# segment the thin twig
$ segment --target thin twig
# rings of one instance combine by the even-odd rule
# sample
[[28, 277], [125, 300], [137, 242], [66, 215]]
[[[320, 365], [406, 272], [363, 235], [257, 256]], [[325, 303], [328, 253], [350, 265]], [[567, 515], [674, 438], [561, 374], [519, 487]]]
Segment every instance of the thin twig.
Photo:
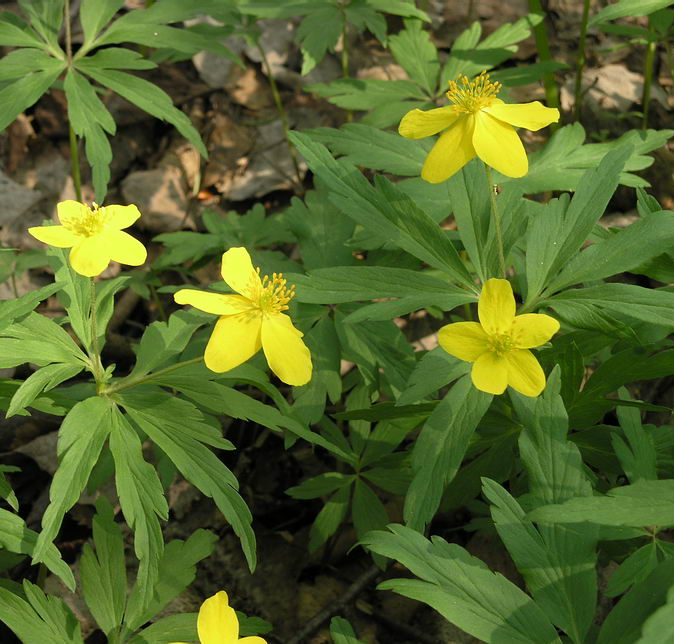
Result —
[[368, 569], [349, 586], [345, 592], [340, 598], [324, 608], [311, 618], [299, 632], [286, 643], [288, 644], [299, 644], [316, 630], [331, 617], [340, 611], [356, 597], [372, 582], [383, 572], [378, 566], [374, 565]]

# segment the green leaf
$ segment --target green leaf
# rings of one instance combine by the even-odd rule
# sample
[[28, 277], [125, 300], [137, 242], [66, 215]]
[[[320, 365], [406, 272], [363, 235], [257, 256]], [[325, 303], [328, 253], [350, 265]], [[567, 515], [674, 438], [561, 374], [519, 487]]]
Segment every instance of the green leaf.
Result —
[[57, 70], [39, 71], [25, 76], [5, 87], [0, 90], [0, 103], [3, 107], [0, 117], [0, 131], [4, 130], [17, 116], [38, 101], [41, 96], [46, 93], [65, 66], [64, 62]]
[[529, 516], [532, 520], [550, 523], [576, 523], [585, 521], [602, 525], [643, 527], [652, 525], [659, 526], [674, 525], [674, 478], [652, 481], [642, 480], [631, 485], [614, 488], [608, 491], [606, 496], [580, 497], [573, 498], [559, 505], [548, 505], [537, 508]]
[[[657, 454], [653, 436], [645, 431], [641, 422], [641, 412], [636, 408], [619, 406], [616, 410], [620, 424], [627, 439], [627, 443], [616, 433], [610, 434], [613, 447], [630, 482], [635, 483], [640, 480], [654, 480], [658, 478], [656, 462]], [[621, 390], [621, 398], [628, 398], [626, 390]]]
[[334, 644], [364, 644], [359, 640], [358, 640], [352, 627], [348, 621], [340, 617], [332, 617], [330, 624], [330, 635]]
[[346, 516], [351, 492], [351, 486], [349, 485], [338, 489], [326, 503], [317, 516], [310, 529], [308, 549], [310, 553], [314, 552], [330, 538], [335, 533]]
[[60, 51], [58, 43], [59, 31], [63, 22], [64, 12], [64, 0], [19, 0], [19, 5], [24, 14], [30, 18], [31, 25], [50, 46], [52, 49]]
[[342, 487], [349, 485], [354, 481], [354, 475], [348, 475], [337, 472], [329, 472], [307, 479], [297, 486], [286, 489], [285, 493], [295, 499], [311, 499], [326, 495], [331, 493]]
[[473, 432], [487, 410], [493, 397], [478, 390], [472, 384], [468, 376], [464, 376], [455, 385], [435, 409], [424, 425], [414, 445], [412, 457], [414, 476], [405, 500], [404, 515], [406, 523], [414, 529], [422, 530], [429, 524], [437, 510], [444, 490], [459, 469]]
[[647, 631], [642, 629], [656, 610], [667, 603], [668, 595], [674, 576], [674, 559], [668, 559], [663, 562], [641, 582], [634, 585], [630, 591], [615, 605], [601, 626], [597, 640], [597, 644], [631, 644], [638, 641], [644, 644], [659, 641], [642, 638]]
[[[24, 520], [20, 517], [0, 507], [0, 546], [12, 552], [28, 555], [33, 555], [34, 549], [38, 536], [36, 532], [26, 527]], [[59, 577], [70, 590], [75, 591], [75, 580], [71, 569], [61, 558], [61, 554], [53, 544], [48, 544], [44, 557], [44, 564], [51, 572]]]
[[251, 570], [255, 568], [255, 535], [250, 525], [252, 517], [245, 503], [237, 491], [238, 483], [231, 472], [204, 443], [227, 447], [229, 443], [218, 437], [214, 428], [195, 418], [185, 418], [185, 408], [176, 417], [176, 408], [169, 403], [178, 400], [156, 389], [140, 388], [135, 392], [126, 392], [120, 399], [132, 419], [167, 455], [184, 477], [214, 501], [241, 541], [243, 550]]
[[125, 622], [131, 630], [135, 630], [161, 612], [167, 605], [193, 582], [196, 576], [196, 567], [199, 562], [211, 555], [215, 544], [218, 539], [216, 535], [207, 530], [199, 529], [190, 535], [186, 541], [180, 540], [173, 540], [167, 544], [161, 561], [159, 578], [153, 587], [154, 595], [148, 593], [145, 601], [138, 601], [138, 585], [135, 586], [129, 599], [130, 608], [125, 616]]
[[97, 68], [93, 65], [85, 65], [85, 60], [80, 60], [77, 67], [102, 85], [110, 89], [131, 102], [152, 116], [169, 122], [189, 141], [193, 144], [203, 157], [207, 157], [207, 151], [197, 131], [192, 124], [188, 116], [174, 106], [169, 95], [152, 83], [131, 74], [124, 72]]
[[378, 589], [389, 590], [425, 602], [454, 624], [474, 637], [486, 642], [515, 642], [560, 643], [555, 629], [535, 602], [515, 585], [499, 574], [491, 572], [484, 563], [456, 544], [450, 544], [436, 536], [430, 541], [414, 530], [392, 523], [388, 528], [390, 532], [379, 531], [371, 532], [360, 542], [372, 551], [397, 561], [422, 580], [398, 579], [388, 580], [379, 585]]
[[38, 587], [24, 579], [23, 588], [27, 601], [16, 595], [4, 587], [0, 587], [0, 618], [16, 635], [25, 644], [83, 644], [79, 623], [77, 619], [63, 601], [55, 596], [47, 595]]
[[666, 644], [674, 639], [674, 587], [671, 587], [667, 593], [666, 603], [659, 608], [648, 617], [643, 623], [640, 639], [635, 644]]
[[13, 466], [6, 466], [0, 465], [0, 497], [6, 501], [14, 511], [18, 512], [19, 508], [18, 500], [10, 484], [5, 476], [5, 473], [21, 471], [19, 470], [21, 469]]
[[368, 6], [377, 11], [384, 13], [401, 16], [405, 18], [415, 18], [427, 22], [431, 21], [428, 15], [423, 11], [417, 8], [412, 0], [365, 0]]
[[[24, 77], [34, 72], [44, 71], [47, 72], [59, 72], [63, 70], [65, 66], [64, 61], [58, 59], [51, 56], [39, 49], [31, 48], [20, 48], [12, 51], [6, 54], [0, 61], [0, 81], [12, 80]], [[0, 35], [2, 30], [2, 23], [0, 20]]]
[[303, 56], [303, 62], [301, 72], [302, 76], [308, 74], [316, 65], [322, 61], [328, 50], [334, 51], [336, 45], [342, 33], [343, 24], [345, 19], [344, 13], [334, 6], [327, 5], [320, 9], [313, 11], [306, 16], [295, 32], [295, 38], [300, 45]]
[[418, 258], [444, 271], [454, 279], [471, 290], [475, 288], [471, 278], [456, 249], [431, 218], [422, 211], [401, 191], [389, 182], [379, 181], [377, 188], [372, 187], [357, 169], [343, 161], [336, 162], [323, 146], [312, 141], [304, 134], [293, 132], [289, 135], [314, 172], [325, 181], [331, 191], [330, 200], [347, 215], [359, 223], [383, 236]]
[[99, 397], [92, 397], [78, 403], [69, 411], [60, 428], [57, 449], [59, 464], [51, 483], [49, 495], [50, 503], [45, 512], [42, 521], [42, 528], [33, 555], [33, 560], [39, 562], [44, 561], [47, 550], [59, 531], [64, 515], [77, 501], [99, 456], [104, 443], [111, 431], [111, 407], [107, 401]]
[[198, 638], [197, 629], [197, 613], [184, 613], [164, 617], [138, 632], [129, 642], [129, 644], [169, 644], [178, 641], [193, 641]]
[[513, 87], [530, 84], [541, 80], [546, 74], [558, 72], [560, 70], [569, 68], [568, 64], [561, 62], [550, 60], [540, 62], [497, 70], [490, 73], [490, 80], [499, 82], [506, 87]]
[[134, 535], [134, 551], [140, 563], [136, 583], [136, 592], [132, 605], [147, 606], [152, 599], [160, 570], [160, 562], [164, 548], [164, 544], [159, 519], [167, 520], [168, 516], [168, 507], [158, 475], [154, 467], [145, 461], [141, 442], [136, 432], [115, 406], [112, 415], [112, 429], [110, 433], [109, 446], [115, 463], [115, 482], [123, 514]]
[[62, 283], [58, 282], [53, 283], [14, 299], [0, 301], [0, 332], [18, 318], [26, 315], [35, 309], [40, 302], [52, 295], [62, 287]]
[[615, 569], [609, 578], [604, 593], [607, 597], [615, 597], [625, 592], [632, 585], [642, 581], [658, 566], [657, 545], [653, 542], [643, 546], [632, 553]]
[[84, 40], [83, 47], [88, 48], [99, 33], [115, 15], [124, 4], [124, 0], [83, 0], [80, 7], [79, 15], [84, 35]]
[[369, 532], [373, 530], [383, 530], [389, 522], [388, 514], [383, 504], [371, 487], [360, 478], [355, 480], [352, 503], [352, 518], [357, 538], [361, 539]]
[[559, 271], [563, 271], [570, 261], [577, 261], [578, 251], [589, 236], [595, 224], [602, 215], [618, 183], [618, 177], [630, 152], [629, 148], [620, 148], [606, 155], [597, 168], [588, 170], [583, 176], [570, 203], [562, 198], [543, 208], [530, 222], [527, 232], [527, 302], [537, 296], [549, 283]]
[[14, 394], [6, 413], [6, 417], [10, 417], [22, 411], [27, 407], [42, 393], [50, 390], [65, 381], [75, 376], [83, 370], [84, 365], [58, 363], [43, 367], [29, 376], [21, 385]]
[[126, 564], [124, 556], [124, 544], [120, 526], [115, 522], [112, 504], [104, 497], [99, 497], [96, 503], [97, 513], [93, 520], [93, 537], [95, 553], [90, 544], [85, 544], [80, 561], [80, 571], [84, 599], [97, 624], [106, 635], [111, 636], [111, 632], [122, 623], [126, 601]]
[[599, 24], [599, 23], [629, 16], [642, 16], [647, 15], [664, 8], [671, 6], [671, 0], [618, 0], [617, 2], [605, 7], [591, 17], [588, 22], [588, 28]]
[[431, 40], [428, 32], [422, 29], [422, 22], [418, 20], [406, 20], [405, 25], [405, 30], [390, 38], [390, 50], [403, 67], [411, 79], [418, 83], [430, 96], [434, 95], [437, 89], [440, 66], [437, 51]]
[[9, 10], [4, 10], [0, 15], [0, 41], [4, 46], [17, 47], [23, 47], [44, 49], [48, 49], [44, 41], [20, 18]]
[[85, 69], [89, 66], [101, 69], [126, 69], [141, 70], [157, 68], [157, 64], [143, 57], [139, 52], [124, 48], [118, 47], [106, 47], [106, 48], [98, 50], [93, 54], [86, 57], [85, 59], [75, 62], [75, 67], [81, 67]]

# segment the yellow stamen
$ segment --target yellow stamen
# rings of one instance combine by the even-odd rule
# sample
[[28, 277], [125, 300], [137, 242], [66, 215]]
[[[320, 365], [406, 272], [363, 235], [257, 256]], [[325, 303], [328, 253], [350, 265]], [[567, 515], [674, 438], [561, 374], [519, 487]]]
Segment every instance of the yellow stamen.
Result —
[[509, 352], [513, 347], [513, 340], [510, 334], [504, 334], [490, 335], [488, 341], [489, 345], [492, 352], [500, 356], [501, 356]]
[[87, 207], [87, 213], [80, 215], [75, 215], [61, 216], [61, 224], [67, 229], [79, 236], [88, 237], [100, 233], [109, 217], [104, 207], [100, 207], [94, 202], [91, 207]]
[[449, 81], [449, 90], [446, 94], [449, 100], [455, 104], [457, 111], [468, 113], [474, 113], [478, 111], [482, 108], [492, 104], [495, 97], [502, 87], [502, 84], [498, 82], [490, 82], [489, 75], [486, 71], [482, 71], [475, 79], [471, 81], [464, 75], [459, 75], [458, 82], [454, 81]]
[[[264, 275], [261, 280], [259, 291], [252, 299], [257, 302], [260, 309], [266, 313], [278, 313], [288, 309], [288, 303], [295, 295], [295, 285], [286, 286], [287, 282], [281, 273], [273, 273], [271, 277]], [[258, 275], [261, 270], [257, 268]]]

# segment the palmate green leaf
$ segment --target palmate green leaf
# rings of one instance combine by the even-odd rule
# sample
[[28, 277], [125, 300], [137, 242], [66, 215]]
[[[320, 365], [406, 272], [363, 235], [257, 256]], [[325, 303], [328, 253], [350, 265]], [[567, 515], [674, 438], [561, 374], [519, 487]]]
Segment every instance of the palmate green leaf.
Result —
[[[255, 536], [250, 524], [252, 519], [250, 512], [237, 490], [238, 484], [233, 474], [204, 443], [226, 449], [231, 447], [231, 443], [221, 438], [216, 428], [206, 424], [204, 416], [200, 421], [198, 410], [184, 400], [176, 417], [176, 398], [156, 388], [140, 387], [119, 396], [120, 402], [126, 409], [131, 419], [163, 450], [185, 478], [193, 484], [204, 494], [213, 499], [241, 541], [242, 547], [250, 568], [254, 569], [256, 560], [255, 547]], [[190, 406], [193, 410], [187, 415]]]
[[145, 461], [141, 442], [136, 432], [115, 406], [112, 413], [112, 427], [109, 440], [109, 446], [115, 463], [115, 482], [123, 514], [134, 535], [134, 551], [140, 563], [132, 605], [147, 606], [152, 599], [160, 569], [160, 562], [164, 548], [164, 544], [159, 519], [168, 519], [168, 507], [158, 475], [154, 467]]
[[635, 644], [666, 644], [674, 639], [674, 586], [672, 586], [667, 593], [666, 603], [659, 608], [648, 617], [643, 623], [640, 639]]
[[33, 311], [38, 304], [59, 290], [63, 285], [58, 281], [14, 299], [0, 301], [0, 333], [16, 319], [25, 315]]
[[4, 130], [17, 116], [35, 103], [50, 88], [65, 66], [65, 61], [56, 68], [48, 71], [38, 71], [23, 77], [0, 90], [0, 103], [3, 107], [0, 117], [0, 131]]
[[24, 579], [23, 588], [27, 600], [20, 597], [4, 587], [0, 587], [0, 621], [4, 622], [24, 644], [83, 644], [79, 622], [62, 600], [54, 596], [47, 595], [38, 587]]
[[385, 17], [369, 6], [368, 0], [352, 0], [346, 7], [344, 12], [346, 21], [353, 28], [359, 32], [368, 29], [383, 45], [387, 45], [387, 23]]
[[665, 526], [674, 525], [674, 479], [664, 479], [655, 481], [642, 480], [631, 485], [614, 488], [608, 491], [606, 496], [582, 497], [573, 498], [561, 504], [546, 505], [535, 509], [529, 516], [532, 520], [550, 523], [577, 523], [585, 521], [602, 525], [639, 527], [646, 526]]
[[516, 44], [529, 37], [532, 29], [542, 20], [542, 16], [530, 14], [513, 23], [505, 23], [480, 42], [481, 27], [479, 22], [475, 22], [455, 40], [448, 58], [442, 70], [440, 81], [440, 91], [444, 90], [448, 81], [457, 79], [460, 74], [472, 77], [484, 70], [489, 70], [511, 57], [517, 49]]
[[364, 0], [367, 5], [373, 9], [382, 13], [400, 16], [406, 18], [415, 18], [430, 23], [430, 19], [426, 12], [416, 8], [415, 3], [410, 0]]
[[[611, 439], [614, 450], [631, 484], [641, 480], [657, 480], [657, 454], [653, 436], [645, 431], [641, 422], [641, 411], [636, 408], [619, 406], [616, 411], [618, 418], [626, 439], [625, 441], [615, 432], [611, 434]], [[620, 392], [620, 397], [624, 399], [629, 397], [623, 388]]]
[[218, 537], [208, 530], [198, 529], [185, 541], [176, 539], [167, 544], [161, 561], [159, 579], [153, 587], [154, 595], [148, 592], [145, 601], [139, 601], [137, 581], [129, 598], [129, 609], [125, 616], [125, 623], [131, 631], [135, 630], [153, 618], [194, 581], [196, 574], [196, 565], [211, 554]]
[[452, 278], [470, 290], [475, 289], [472, 279], [453, 244], [431, 219], [412, 202], [410, 198], [392, 184], [384, 180], [378, 181], [375, 189], [356, 168], [342, 160], [338, 163], [322, 145], [315, 143], [305, 134], [292, 132], [290, 136], [314, 173], [324, 180], [331, 193], [330, 200], [345, 214], [364, 226], [383, 236], [418, 258], [444, 271]]
[[94, 53], [86, 57], [86, 62], [75, 62], [76, 66], [79, 64], [89, 65], [101, 69], [124, 69], [143, 70], [156, 68], [157, 64], [143, 57], [139, 52], [120, 47], [108, 47], [98, 50]]
[[658, 566], [658, 548], [656, 542], [651, 542], [634, 551], [612, 573], [605, 588], [604, 593], [607, 597], [615, 597], [625, 592], [632, 585], [642, 581]]
[[14, 511], [18, 512], [19, 508], [18, 499], [5, 475], [7, 473], [20, 471], [20, 468], [12, 466], [8, 466], [0, 465], [0, 498], [4, 499], [7, 503]]
[[316, 518], [310, 529], [308, 549], [310, 553], [314, 552], [330, 538], [337, 530], [346, 516], [349, 504], [351, 493], [351, 486], [347, 485], [338, 489], [330, 498], [319, 513]]
[[[367, 483], [361, 478], [357, 478], [354, 486], [352, 504], [352, 518], [357, 537], [360, 541], [369, 532], [375, 530], [383, 530], [390, 521], [388, 514], [383, 504], [377, 495]], [[383, 561], [378, 555], [374, 554], [375, 560], [384, 569]]]
[[[34, 549], [38, 536], [36, 532], [26, 527], [24, 520], [20, 517], [0, 507], [0, 546], [11, 552], [29, 555], [33, 555]], [[75, 579], [69, 567], [61, 558], [61, 554], [53, 544], [48, 544], [44, 557], [43, 563], [51, 572], [59, 577], [69, 589], [75, 591]]]
[[322, 7], [307, 14], [297, 29], [295, 37], [301, 48], [303, 59], [301, 74], [306, 75], [319, 63], [323, 60], [328, 50], [333, 51], [342, 33], [345, 15], [337, 6], [325, 3]]
[[79, 16], [84, 35], [84, 41], [83, 46], [88, 48], [99, 33], [115, 15], [124, 4], [124, 0], [82, 0], [80, 8]]
[[131, 102], [152, 116], [169, 122], [187, 139], [191, 142], [203, 157], [207, 157], [207, 152], [199, 134], [192, 124], [188, 116], [174, 106], [169, 95], [152, 83], [126, 72], [98, 68], [94, 65], [87, 63], [85, 58], [77, 62], [78, 69], [86, 74], [105, 87], [110, 89]]
[[363, 644], [357, 637], [352, 627], [348, 621], [340, 617], [332, 617], [330, 624], [330, 635], [334, 644]]
[[90, 544], [85, 544], [80, 561], [80, 573], [84, 598], [88, 607], [101, 630], [108, 635], [122, 623], [126, 601], [126, 564], [124, 554], [124, 543], [120, 526], [114, 520], [113, 508], [108, 500], [102, 496], [97, 499], [96, 505], [97, 513], [93, 520], [93, 540], [95, 551]]
[[99, 397], [92, 397], [78, 403], [69, 411], [60, 428], [57, 447], [59, 464], [51, 483], [49, 495], [50, 501], [42, 519], [42, 528], [33, 555], [33, 561], [44, 562], [49, 547], [59, 531], [64, 515], [77, 501], [99, 456], [104, 443], [110, 433], [112, 424], [110, 403]]
[[437, 510], [444, 490], [459, 469], [470, 440], [476, 427], [491, 403], [492, 396], [475, 389], [468, 376], [464, 376], [455, 385], [435, 409], [424, 425], [414, 445], [412, 456], [412, 464], [414, 476], [405, 500], [404, 517], [407, 525], [416, 530], [422, 530], [429, 524]]
[[42, 393], [50, 390], [65, 381], [73, 377], [79, 373], [84, 369], [84, 365], [56, 363], [43, 367], [29, 376], [16, 391], [12, 398], [6, 413], [6, 417], [8, 418], [22, 411], [27, 407]]
[[[559, 366], [550, 374], [544, 395], [532, 399], [511, 391], [511, 398], [518, 416], [524, 427], [519, 439], [520, 454], [528, 475], [530, 503], [533, 507], [551, 503], [561, 503], [572, 497], [591, 499], [592, 489], [584, 473], [582, 460], [578, 447], [567, 439], [568, 419], [560, 394]], [[542, 548], [548, 555], [548, 563], [552, 565], [552, 571], [533, 571], [528, 575], [523, 572], [535, 598], [540, 602], [539, 596], [543, 596], [542, 607], [555, 624], [562, 627], [575, 642], [583, 642], [593, 620], [597, 586], [596, 571], [596, 547], [598, 536], [595, 526], [574, 526], [538, 525]], [[526, 551], [511, 533], [509, 540], [501, 534], [517, 564], [529, 567]], [[558, 581], [549, 589], [550, 581], [548, 574], [554, 575]], [[529, 519], [536, 521], [530, 514]]]
[[674, 132], [670, 130], [649, 130], [643, 131], [631, 130], [617, 139], [607, 143], [584, 144], [586, 130], [577, 122], [560, 128], [553, 134], [545, 146], [529, 156], [529, 169], [525, 177], [514, 179], [500, 176], [498, 182], [503, 185], [514, 184], [521, 193], [532, 194], [553, 190], [575, 190], [586, 169], [596, 167], [609, 151], [627, 145], [633, 146], [634, 150], [627, 160], [619, 179], [620, 184], [635, 187], [650, 185], [647, 181], [631, 172], [650, 167], [654, 159], [645, 154], [664, 145]]
[[645, 635], [649, 632], [647, 625], [660, 608], [666, 605], [674, 576], [674, 559], [669, 559], [664, 561], [642, 581], [636, 584], [632, 588], [613, 608], [600, 628], [596, 644], [632, 644], [637, 641], [641, 644], [660, 642], [657, 638], [655, 640], [645, 639]]
[[379, 585], [379, 589], [393, 591], [426, 603], [439, 612], [448, 620], [471, 635], [486, 642], [556, 643], [560, 642], [555, 630], [537, 604], [514, 584], [499, 574], [491, 572], [484, 563], [456, 544], [449, 544], [440, 537], [433, 537], [431, 541], [412, 529], [391, 523], [388, 527], [389, 532], [379, 531], [371, 532], [360, 541], [368, 549], [397, 561], [422, 580], [398, 579], [388, 580]]
[[27, 23], [18, 16], [10, 11], [4, 10], [0, 15], [0, 43], [5, 46], [34, 48], [43, 49], [49, 49], [44, 42], [38, 35]]
[[405, 25], [405, 30], [390, 38], [390, 49], [396, 59], [403, 67], [411, 79], [416, 82], [432, 97], [435, 93], [437, 88], [440, 65], [437, 51], [431, 40], [428, 32], [422, 29], [422, 22], [418, 20], [406, 20]]
[[19, 0], [19, 5], [23, 13], [29, 18], [31, 25], [49, 45], [55, 51], [60, 51], [58, 41], [59, 33], [64, 17], [64, 0]]
[[523, 85], [527, 85], [541, 80], [546, 74], [569, 68], [568, 64], [561, 62], [549, 60], [551, 61], [542, 61], [526, 65], [518, 65], [514, 67], [493, 71], [490, 75], [491, 81], [497, 81], [506, 87], [515, 87]]
[[605, 7], [590, 18], [588, 22], [588, 27], [596, 26], [600, 23], [628, 16], [642, 16], [647, 15], [664, 8], [671, 6], [671, 0], [618, 0], [617, 2]]
[[355, 475], [348, 475], [337, 472], [328, 472], [303, 481], [300, 485], [286, 489], [285, 493], [295, 499], [301, 499], [305, 500], [315, 498], [332, 493], [342, 487], [350, 485], [354, 481]]
[[140, 631], [133, 637], [129, 640], [129, 644], [169, 644], [179, 641], [194, 641], [198, 638], [197, 627], [197, 613], [182, 613], [184, 614], [169, 615], [158, 620]]

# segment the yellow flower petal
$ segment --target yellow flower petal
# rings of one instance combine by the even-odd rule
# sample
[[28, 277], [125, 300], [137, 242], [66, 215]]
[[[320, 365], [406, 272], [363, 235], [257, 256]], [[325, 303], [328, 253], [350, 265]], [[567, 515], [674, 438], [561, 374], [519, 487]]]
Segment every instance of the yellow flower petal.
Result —
[[528, 159], [520, 138], [512, 126], [497, 119], [482, 110], [475, 113], [475, 124], [472, 142], [477, 156], [500, 173], [510, 177], [522, 177], [528, 172]]
[[398, 130], [401, 135], [407, 138], [414, 139], [424, 138], [437, 133], [453, 124], [459, 116], [454, 106], [451, 105], [425, 111], [418, 109], [412, 110], [405, 115], [401, 121]]
[[77, 218], [86, 216], [89, 212], [89, 208], [85, 204], [72, 200], [65, 200], [57, 204], [57, 215], [61, 223], [65, 223], [69, 218]]
[[125, 206], [119, 205], [112, 205], [104, 207], [105, 215], [107, 216], [106, 223], [108, 227], [119, 230], [126, 228], [132, 225], [136, 220], [140, 218], [141, 214], [136, 205], [129, 205]]
[[477, 359], [473, 365], [471, 373], [471, 378], [473, 383], [476, 388], [487, 393], [499, 395], [504, 392], [508, 383], [508, 362], [503, 357], [491, 352], [485, 352]]
[[516, 104], [494, 103], [488, 107], [483, 108], [483, 111], [504, 122], [517, 127], [522, 127], [532, 131], [536, 131], [554, 122], [558, 122], [560, 115], [558, 109], [546, 107], [538, 101], [524, 104]]
[[234, 315], [222, 317], [218, 320], [205, 350], [204, 359], [206, 366], [211, 370], [217, 373], [226, 372], [245, 362], [261, 349], [261, 336], [262, 316], [251, 311]]
[[441, 328], [438, 332], [438, 341], [441, 347], [450, 354], [464, 361], [473, 362], [477, 360], [483, 353], [489, 349], [488, 337], [481, 325], [475, 322], [460, 322], [447, 325]]
[[198, 614], [197, 629], [201, 644], [232, 644], [238, 642], [239, 628], [238, 619], [234, 610], [228, 604], [228, 596], [224, 591], [220, 591], [203, 602]]
[[73, 246], [69, 254], [69, 260], [72, 267], [77, 273], [87, 277], [93, 277], [98, 275], [106, 269], [111, 259], [109, 246], [104, 235], [95, 235], [90, 237], [80, 238], [77, 244]]
[[244, 247], [234, 247], [225, 252], [222, 257], [221, 275], [224, 281], [236, 292], [245, 296], [253, 296], [259, 291], [261, 283], [259, 275], [253, 266], [249, 253]]
[[182, 289], [174, 293], [174, 299], [178, 304], [191, 306], [205, 312], [217, 315], [235, 315], [253, 308], [249, 299], [239, 295], [227, 295], [189, 289]]
[[510, 283], [504, 279], [491, 278], [484, 285], [478, 301], [478, 314], [480, 322], [485, 332], [489, 335], [497, 335], [510, 333], [515, 315], [515, 301]]
[[262, 346], [269, 365], [273, 372], [285, 383], [295, 386], [305, 385], [312, 377], [312, 364], [310, 352], [302, 340], [302, 333], [294, 327], [290, 318], [286, 314], [279, 313], [265, 316], [262, 326]]
[[422, 168], [421, 177], [430, 183], [440, 183], [453, 175], [472, 159], [476, 154], [472, 141], [475, 118], [471, 115], [462, 115], [441, 135], [428, 155]]
[[102, 233], [98, 236], [102, 238], [107, 246], [111, 259], [120, 263], [135, 266], [139, 266], [145, 263], [147, 256], [147, 252], [142, 243], [127, 233], [120, 230], [115, 230]]
[[526, 396], [535, 397], [539, 395], [545, 387], [546, 382], [544, 373], [538, 361], [531, 352], [525, 349], [516, 349], [509, 352], [505, 355], [505, 360], [507, 361], [508, 383], [513, 389]]
[[515, 317], [512, 328], [512, 338], [514, 347], [520, 349], [526, 349], [539, 346], [547, 342], [559, 330], [560, 326], [559, 322], [550, 316], [543, 314], [523, 314]]
[[56, 225], [54, 226], [46, 226], [32, 227], [28, 228], [28, 232], [37, 239], [42, 242], [58, 248], [70, 248], [79, 242], [82, 238], [78, 236], [63, 226]]

